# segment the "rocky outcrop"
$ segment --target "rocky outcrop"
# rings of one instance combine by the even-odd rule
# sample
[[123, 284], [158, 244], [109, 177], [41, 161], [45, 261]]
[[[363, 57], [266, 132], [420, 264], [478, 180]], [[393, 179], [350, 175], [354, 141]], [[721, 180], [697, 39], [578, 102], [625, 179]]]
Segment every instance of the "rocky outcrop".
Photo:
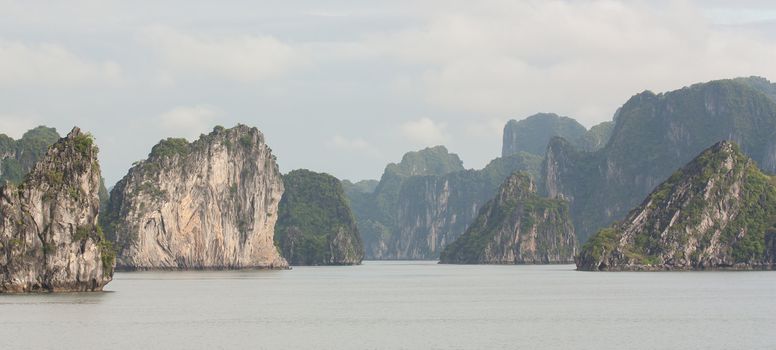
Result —
[[712, 146], [656, 188], [640, 206], [630, 212], [624, 221], [600, 231], [585, 244], [577, 260], [577, 269], [594, 271], [647, 270], [736, 269], [773, 269], [776, 261], [776, 179], [762, 173], [751, 159], [742, 154], [735, 143], [725, 141]]
[[600, 229], [620, 220], [660, 183], [702, 151], [721, 140], [729, 139], [738, 142], [743, 152], [756, 161], [767, 172], [776, 172], [776, 148], [773, 141], [776, 137], [776, 102], [769, 92], [776, 91], [772, 84], [761, 78], [738, 79], [713, 81], [657, 95], [647, 91], [634, 96], [622, 106], [616, 115], [614, 128], [606, 145], [598, 151], [588, 153], [571, 142], [551, 141], [543, 168], [543, 181], [550, 195], [569, 200], [577, 235], [582, 242]]
[[399, 253], [396, 247], [400, 225], [398, 215], [400, 203], [403, 199], [401, 195], [404, 184], [408, 179], [419, 177], [436, 177], [464, 170], [461, 159], [455, 154], [450, 152], [443, 146], [436, 146], [413, 152], [409, 152], [403, 156], [401, 162], [388, 164], [376, 188], [370, 193], [349, 189], [346, 193], [355, 216], [363, 239], [367, 259], [397, 259], [408, 258]]
[[511, 120], [505, 125], [503, 133], [502, 153], [502, 157], [509, 156], [521, 152], [525, 152], [539, 156], [543, 155], [547, 146], [549, 140], [553, 137], [562, 137], [568, 140], [575, 140], [582, 139], [587, 131], [585, 127], [572, 118], [559, 116], [553, 113], [540, 113], [528, 117], [519, 121]]
[[460, 158], [441, 147], [437, 147], [406, 154], [401, 163], [388, 165], [378, 185], [372, 194], [349, 190], [348, 195], [362, 234], [368, 259], [401, 259], [424, 260], [437, 259], [443, 248], [460, 236], [474, 219], [480, 206], [494, 196], [500, 184], [514, 171], [523, 170], [537, 174], [541, 159], [536, 156], [523, 152], [511, 156], [496, 159], [480, 170], [462, 170]]
[[412, 177], [405, 181], [400, 191], [397, 212], [397, 228], [385, 243], [392, 258], [413, 260], [436, 259], [446, 245], [452, 242], [461, 235], [476, 216], [477, 210], [487, 200], [489, 183], [481, 180], [476, 171], [464, 171], [441, 176]]
[[56, 142], [34, 166], [23, 182], [18, 185], [8, 184], [0, 188], [0, 270], [2, 274], [0, 292], [71, 291], [100, 291], [113, 278], [114, 254], [110, 244], [103, 235], [98, 223], [99, 209], [100, 169], [97, 158], [97, 150], [90, 135], [83, 134], [78, 128], [74, 128], [66, 137]]
[[167, 139], [154, 146], [148, 158], [135, 164], [126, 176], [116, 184], [111, 193], [105, 225], [109, 235], [116, 243], [118, 251], [117, 267], [123, 269], [221, 269], [244, 268], [286, 268], [287, 263], [278, 252], [273, 239], [278, 207], [283, 191], [283, 182], [275, 160], [261, 133], [255, 128], [239, 125], [228, 130], [221, 127], [191, 143], [183, 139]]
[[[614, 121], [605, 121], [592, 127], [583, 135], [581, 139], [576, 140], [576, 146], [583, 150], [591, 152], [595, 151], [604, 147], [610, 138], [614, 127]], [[617, 114], [615, 114], [616, 119]]]
[[353, 215], [341, 183], [338, 179], [328, 174], [312, 172], [302, 169], [293, 171], [283, 176], [285, 191], [280, 202], [278, 220], [275, 230], [275, 240], [284, 258], [292, 265], [349, 265], [360, 264], [364, 256], [363, 244]]
[[498, 195], [480, 209], [479, 214], [463, 235], [445, 248], [441, 255], [440, 263], [461, 264], [531, 264], [572, 263], [577, 250], [577, 241], [571, 221], [567, 202], [561, 200], [542, 198], [536, 194], [536, 188], [530, 177], [523, 173], [515, 173], [508, 178], [500, 188]]

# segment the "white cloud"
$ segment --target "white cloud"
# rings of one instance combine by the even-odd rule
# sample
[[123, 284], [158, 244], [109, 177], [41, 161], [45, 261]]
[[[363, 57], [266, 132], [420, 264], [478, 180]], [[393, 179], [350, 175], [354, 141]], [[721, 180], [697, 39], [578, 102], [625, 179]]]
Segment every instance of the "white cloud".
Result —
[[359, 137], [350, 139], [336, 134], [332, 139], [327, 142], [327, 146], [340, 151], [363, 154], [369, 156], [376, 157], [380, 155], [379, 150], [371, 144], [362, 138]]
[[401, 131], [404, 136], [415, 144], [422, 146], [430, 146], [443, 144], [449, 140], [449, 136], [447, 132], [447, 124], [434, 122], [433, 120], [424, 117], [420, 119], [406, 122], [401, 125]]
[[178, 136], [182, 136], [192, 140], [202, 133], [206, 132], [212, 128], [216, 119], [221, 113], [213, 107], [204, 105], [198, 105], [196, 106], [182, 106], [176, 107], [164, 113], [159, 116], [161, 126]]
[[65, 86], [100, 85], [115, 85], [122, 81], [121, 67], [116, 63], [112, 61], [94, 62], [80, 57], [63, 46], [55, 44], [31, 44], [14, 41], [0, 40], [0, 85], [17, 87], [26, 85], [63, 87]]
[[143, 30], [143, 39], [153, 47], [161, 56], [168, 70], [182, 76], [197, 76], [204, 75], [238, 81], [251, 82], [275, 77], [306, 64], [303, 56], [297, 49], [271, 36], [248, 35], [246, 34], [230, 36], [209, 36], [186, 33], [165, 27], [155, 26]]
[[507, 118], [479, 118], [483, 120], [474, 120], [467, 122], [466, 129], [469, 135], [479, 137], [485, 139], [495, 139], [500, 140], [502, 136], [505, 125], [509, 119]]
[[441, 6], [416, 26], [408, 26], [402, 30], [365, 37], [352, 51], [371, 55], [353, 56], [366, 60], [383, 57], [415, 70], [416, 74], [402, 74], [402, 83], [429, 103], [452, 112], [505, 117], [523, 117], [539, 111], [552, 111], [578, 118], [587, 125], [610, 118], [614, 111], [632, 95], [646, 89], [657, 91], [673, 90], [692, 83], [736, 76], [761, 75], [776, 79], [776, 41], [773, 36], [757, 34], [743, 27], [719, 26], [704, 15], [703, 11], [690, 2], [668, 2], [664, 3], [604, 1], [503, 1], [469, 2], [462, 6]]
[[0, 124], [1, 126], [0, 133], [5, 134], [15, 139], [19, 139], [27, 131], [39, 125], [35, 117], [27, 115], [5, 114], [0, 114]]

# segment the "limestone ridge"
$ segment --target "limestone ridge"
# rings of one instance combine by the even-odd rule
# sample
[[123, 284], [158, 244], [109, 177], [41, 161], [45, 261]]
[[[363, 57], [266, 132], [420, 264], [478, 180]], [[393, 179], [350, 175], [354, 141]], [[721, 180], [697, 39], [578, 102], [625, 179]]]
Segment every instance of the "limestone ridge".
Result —
[[464, 170], [460, 158], [439, 146], [405, 154], [401, 163], [388, 165], [376, 188], [369, 193], [351, 188], [347, 193], [364, 241], [366, 258], [371, 259], [430, 259], [437, 259], [443, 248], [461, 235], [477, 215], [478, 208], [495, 195], [499, 186], [509, 175], [518, 170], [528, 171], [537, 176], [541, 158], [524, 152], [494, 160], [481, 170]]
[[154, 146], [148, 158], [135, 164], [128, 173], [112, 190], [105, 225], [109, 235], [116, 243], [118, 251], [117, 266], [123, 269], [216, 269], [249, 268], [285, 268], [288, 264], [279, 254], [273, 240], [279, 202], [284, 188], [280, 172], [270, 148], [265, 144], [264, 137], [256, 128], [239, 125], [231, 129], [217, 128], [190, 144], [184, 139], [167, 139]]
[[497, 195], [481, 208], [477, 217], [462, 236], [446, 247], [441, 255], [440, 263], [479, 264], [530, 264], [571, 263], [577, 251], [577, 241], [570, 218], [568, 203], [562, 200], [542, 198], [536, 194], [536, 187], [530, 177], [523, 173], [514, 173], [502, 184]]
[[284, 258], [292, 265], [349, 265], [360, 264], [364, 256], [364, 247], [352, 212], [340, 181], [329, 174], [312, 172], [302, 169], [293, 171], [283, 176], [285, 191], [279, 205], [278, 223], [275, 228], [275, 240]]
[[766, 172], [776, 173], [776, 104], [775, 85], [762, 78], [741, 78], [707, 82], [660, 94], [645, 91], [632, 97], [619, 109], [614, 119], [615, 126], [604, 147], [594, 152], [587, 152], [570, 141], [557, 138], [550, 141], [542, 171], [545, 190], [550, 196], [569, 199], [576, 231], [581, 242], [585, 242], [591, 235], [615, 221], [620, 220], [659, 184], [705, 149], [722, 140], [732, 140], [739, 144], [743, 153], [755, 160]]
[[540, 113], [528, 117], [519, 121], [511, 120], [505, 125], [503, 133], [502, 156], [508, 156], [522, 151], [537, 155], [542, 155], [550, 138], [554, 136], [558, 136], [570, 139], [575, 139], [580, 138], [585, 134], [586, 128], [573, 119], [568, 117], [562, 117], [552, 113]]
[[565, 117], [552, 113], [539, 113], [518, 121], [513, 119], [507, 122], [503, 131], [502, 157], [506, 157], [517, 153], [524, 152], [538, 156], [543, 156], [549, 141], [553, 137], [562, 137], [581, 149], [593, 151], [603, 147], [609, 139], [614, 124], [610, 121], [601, 123], [588, 130], [573, 118]]
[[69, 291], [98, 291], [111, 281], [115, 262], [112, 247], [103, 235], [98, 223], [99, 209], [100, 169], [97, 158], [97, 150], [90, 135], [83, 134], [78, 128], [73, 128], [69, 134], [55, 143], [35, 165], [19, 185], [8, 184], [0, 188], [0, 267], [2, 274], [0, 292]]
[[776, 258], [776, 181], [759, 170], [755, 162], [743, 154], [737, 145], [727, 140], [712, 146], [660, 185], [636, 208], [632, 210], [622, 222], [601, 230], [585, 244], [576, 262], [579, 270], [680, 270], [703, 269], [773, 269]]

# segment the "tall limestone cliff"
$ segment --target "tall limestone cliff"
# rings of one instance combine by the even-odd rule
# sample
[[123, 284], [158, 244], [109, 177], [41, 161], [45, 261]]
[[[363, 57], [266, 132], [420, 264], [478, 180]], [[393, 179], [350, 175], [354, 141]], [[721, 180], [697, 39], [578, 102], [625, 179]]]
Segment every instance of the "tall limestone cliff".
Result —
[[2, 274], [0, 292], [71, 291], [99, 291], [112, 280], [114, 264], [114, 253], [110, 244], [103, 235], [98, 223], [99, 209], [100, 169], [97, 158], [97, 150], [90, 135], [83, 134], [78, 128], [74, 128], [66, 137], [56, 142], [40, 159], [19, 185], [8, 184], [0, 188], [0, 270]]
[[723, 141], [712, 146], [656, 188], [640, 206], [630, 212], [622, 222], [601, 230], [586, 243], [576, 263], [580, 270], [651, 270], [728, 269], [773, 269], [776, 265], [776, 179], [761, 172], [753, 161], [740, 152], [738, 146], [731, 142]]
[[[480, 170], [463, 170], [462, 163], [456, 155], [448, 153], [444, 147], [438, 147], [407, 153], [401, 163], [388, 165], [374, 192], [348, 191], [348, 196], [364, 240], [367, 259], [437, 259], [444, 247], [463, 233], [476, 216], [480, 206], [495, 195], [499, 185], [515, 170], [524, 170], [537, 174], [541, 159], [536, 156], [523, 152], [508, 157], [498, 158]], [[433, 168], [427, 164], [436, 164]]]
[[603, 148], [610, 139], [614, 126], [614, 121], [605, 121], [590, 128], [580, 139], [572, 140], [579, 149], [591, 152]]
[[738, 143], [744, 153], [751, 157], [767, 172], [776, 172], [776, 107], [773, 84], [764, 79], [756, 77], [714, 81], [695, 85], [667, 93], [657, 94], [647, 91], [634, 96], [620, 108], [615, 118], [611, 137], [603, 148], [594, 152], [588, 152], [577, 147], [569, 140], [554, 138], [550, 142], [542, 169], [543, 184], [548, 195], [569, 200], [577, 235], [582, 242], [599, 229], [621, 219], [653, 189], [703, 150], [721, 140], [729, 139]]
[[503, 133], [502, 156], [507, 156], [521, 152], [525, 152], [537, 155], [543, 155], [550, 137], [563, 137], [570, 140], [582, 139], [587, 129], [572, 118], [559, 116], [553, 113], [539, 113], [528, 117], [519, 121], [511, 120], [505, 125]]
[[383, 174], [374, 191], [370, 193], [350, 190], [347, 193], [350, 204], [356, 218], [364, 242], [366, 258], [371, 259], [400, 259], [400, 255], [394, 247], [396, 243], [396, 233], [399, 227], [398, 218], [398, 210], [401, 190], [407, 178], [427, 176], [441, 176], [448, 173], [464, 170], [461, 159], [455, 154], [451, 153], [443, 146], [436, 146], [413, 152], [409, 152], [403, 156], [401, 162], [387, 165]]
[[530, 177], [523, 173], [515, 173], [508, 178], [500, 188], [498, 194], [481, 208], [477, 217], [462, 236], [447, 246], [441, 254], [440, 263], [467, 264], [529, 264], [572, 263], [577, 250], [577, 241], [570, 218], [568, 204], [562, 200], [542, 198], [536, 194], [536, 187]]
[[105, 225], [110, 238], [116, 242], [118, 252], [117, 267], [124, 269], [214, 269], [237, 268], [285, 268], [288, 264], [279, 254], [273, 240], [278, 207], [284, 188], [280, 172], [269, 147], [265, 144], [264, 137], [256, 128], [239, 125], [228, 130], [221, 127], [191, 143], [183, 139], [166, 139], [154, 146], [147, 159], [136, 163], [112, 190]]
[[283, 176], [285, 190], [279, 205], [278, 221], [275, 227], [275, 241], [285, 259], [292, 265], [349, 265], [360, 264], [364, 256], [363, 244], [356, 223], [341, 183], [338, 179], [328, 174], [312, 172], [302, 169], [293, 171]]
[[610, 137], [614, 122], [604, 122], [594, 126], [588, 130], [573, 118], [563, 117], [553, 113], [540, 113], [528, 117], [519, 121], [511, 119], [505, 126], [503, 131], [502, 158], [522, 152], [540, 156], [544, 155], [550, 139], [554, 137], [562, 137], [581, 149], [589, 151], [593, 151], [602, 148]]

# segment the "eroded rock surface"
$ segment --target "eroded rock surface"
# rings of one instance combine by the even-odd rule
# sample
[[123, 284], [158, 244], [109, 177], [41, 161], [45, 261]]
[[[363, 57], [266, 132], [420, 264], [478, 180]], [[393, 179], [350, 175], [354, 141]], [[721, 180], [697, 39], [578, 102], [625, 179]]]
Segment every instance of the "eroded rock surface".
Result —
[[0, 269], [2, 273], [0, 292], [69, 291], [99, 291], [112, 279], [114, 264], [114, 252], [98, 226], [100, 178], [100, 169], [97, 158], [97, 150], [90, 135], [83, 134], [78, 128], [74, 128], [68, 135], [51, 146], [19, 185], [8, 184], [0, 189]]
[[735, 143], [724, 141], [709, 148], [655, 189], [640, 206], [630, 212], [624, 221], [601, 230], [585, 244], [577, 260], [578, 270], [681, 270], [704, 269], [773, 269], [776, 256], [776, 182], [773, 177], [763, 174], [757, 167], [756, 163], [741, 152]]
[[523, 173], [517, 173], [510, 176], [500, 188], [497, 196], [484, 205], [475, 220], [462, 236], [445, 248], [441, 255], [440, 263], [477, 264], [531, 264], [572, 263], [577, 250], [577, 241], [571, 220], [567, 201], [543, 198], [536, 194], [536, 187], [530, 177]]
[[111, 193], [106, 229], [117, 244], [118, 251], [117, 266], [123, 269], [215, 269], [248, 268], [285, 268], [288, 264], [280, 255], [274, 243], [273, 236], [280, 200], [284, 189], [281, 174], [269, 147], [265, 144], [264, 137], [256, 128], [239, 125], [230, 129], [219, 128], [191, 143], [183, 139], [167, 139], [154, 146], [149, 158], [134, 165], [126, 176], [116, 184]]

